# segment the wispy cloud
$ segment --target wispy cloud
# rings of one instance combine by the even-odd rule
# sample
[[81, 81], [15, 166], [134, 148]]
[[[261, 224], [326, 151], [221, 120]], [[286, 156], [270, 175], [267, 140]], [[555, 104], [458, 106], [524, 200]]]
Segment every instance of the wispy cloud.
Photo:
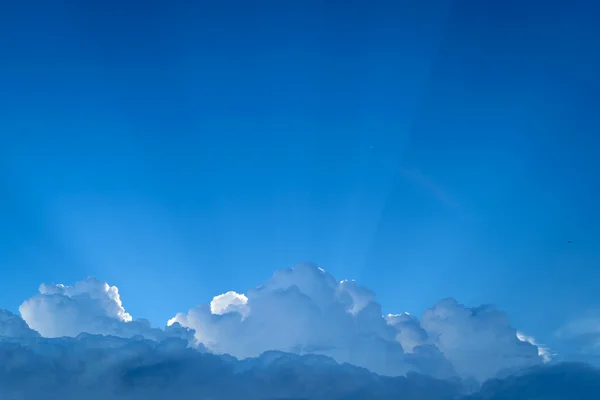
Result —
[[525, 334], [521, 332], [517, 332], [517, 337], [520, 341], [529, 343], [537, 347], [538, 351], [538, 355], [542, 358], [545, 363], [547, 363], [551, 361], [554, 354], [552, 354], [549, 348], [543, 345], [538, 343], [534, 338]]
[[454, 209], [459, 207], [458, 202], [441, 186], [419, 170], [418, 169], [401, 167], [399, 170], [400, 175], [426, 190], [433, 196], [448, 207]]
[[565, 340], [576, 346], [581, 353], [600, 354], [600, 310], [588, 310], [564, 324], [556, 333], [556, 336], [563, 340]]

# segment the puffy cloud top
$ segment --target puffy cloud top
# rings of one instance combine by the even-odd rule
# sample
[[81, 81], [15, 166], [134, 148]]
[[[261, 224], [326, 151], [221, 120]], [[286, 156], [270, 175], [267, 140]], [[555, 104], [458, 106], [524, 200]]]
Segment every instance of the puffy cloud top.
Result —
[[233, 291], [230, 291], [223, 294], [214, 297], [210, 304], [210, 309], [212, 314], [220, 315], [229, 313], [236, 312], [244, 316], [248, 313], [248, 309], [247, 305], [248, 299], [244, 294], [239, 294]]
[[510, 325], [506, 314], [490, 306], [469, 308], [452, 299], [443, 300], [424, 312], [421, 318], [405, 313], [383, 316], [374, 292], [353, 281], [340, 281], [314, 264], [305, 263], [277, 271], [263, 284], [243, 294], [231, 291], [214, 297], [210, 303], [202, 304], [172, 318], [164, 329], [153, 328], [148, 320], [134, 318], [125, 310], [117, 288], [95, 278], [88, 278], [71, 286], [42, 284], [37, 295], [23, 302], [19, 309], [23, 320], [13, 315], [0, 314], [0, 336], [34, 337], [40, 334], [45, 338], [76, 337], [81, 334], [108, 335], [123, 338], [141, 337], [159, 342], [172, 338], [180, 338], [190, 345], [219, 354], [228, 354], [241, 359], [256, 357], [265, 352], [273, 350], [301, 355], [316, 354], [330, 357], [338, 362], [360, 366], [382, 375], [397, 376], [414, 371], [442, 378], [457, 376], [482, 381], [501, 372], [517, 370], [540, 364], [545, 356], [534, 340], [519, 333]]
[[233, 308], [228, 300], [243, 298], [237, 294], [225, 294], [228, 313], [214, 312], [216, 303], [222, 303], [218, 295], [209, 306], [202, 305], [192, 309], [187, 314], [179, 314], [169, 322], [176, 322], [196, 330], [196, 339], [217, 353], [227, 353], [240, 358], [255, 357], [268, 350], [276, 350], [301, 354], [314, 353], [330, 356], [339, 361], [362, 366], [379, 373], [397, 375], [405, 373], [409, 368], [404, 361], [402, 347], [395, 339], [395, 332], [382, 317], [380, 306], [374, 302], [374, 294], [352, 282], [337, 282], [331, 275], [312, 264], [300, 264], [292, 268], [278, 271], [264, 285], [249, 291], [243, 301], [237, 300]]
[[39, 294], [23, 302], [19, 309], [20, 313], [27, 325], [45, 337], [52, 338], [65, 336], [74, 337], [82, 333], [109, 335], [121, 337], [129, 337], [140, 336], [155, 340], [160, 340], [173, 336], [193, 340], [193, 332], [176, 325], [164, 330], [151, 327], [150, 321], [143, 319], [133, 320], [130, 314], [126, 312], [122, 304], [117, 288], [95, 278], [90, 277], [71, 286], [42, 284], [39, 289]]
[[409, 314], [383, 315], [374, 293], [352, 281], [337, 281], [330, 274], [313, 264], [307, 263], [278, 271], [263, 285], [243, 295], [231, 292], [215, 297], [210, 305], [201, 305], [183, 313], [177, 314], [169, 323], [177, 322], [196, 331], [196, 339], [216, 353], [227, 353], [240, 358], [255, 357], [267, 350], [276, 350], [301, 354], [310, 353], [326, 355], [338, 361], [361, 366], [383, 375], [400, 375], [410, 370], [445, 377], [455, 374], [481, 381], [500, 372], [541, 364], [542, 358], [533, 342], [519, 340], [516, 329], [511, 327], [506, 314], [490, 306], [467, 308], [453, 299], [442, 300], [424, 313], [421, 320]]
[[80, 301], [81, 303], [86, 302], [90, 311], [92, 310], [99, 315], [110, 317], [125, 322], [129, 322], [133, 319], [130, 314], [126, 312], [122, 304], [117, 287], [108, 285], [108, 283], [98, 280], [92, 276], [86, 279], [78, 282], [71, 286], [66, 286], [62, 284], [41, 284], [39, 291], [41, 295], [61, 295]]

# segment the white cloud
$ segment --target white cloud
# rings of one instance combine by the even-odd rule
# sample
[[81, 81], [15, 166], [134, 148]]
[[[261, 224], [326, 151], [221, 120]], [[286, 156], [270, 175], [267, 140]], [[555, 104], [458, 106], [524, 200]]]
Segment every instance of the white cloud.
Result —
[[242, 315], [242, 316], [246, 316], [248, 309], [247, 305], [248, 299], [244, 294], [239, 294], [233, 291], [230, 291], [223, 294], [214, 297], [210, 304], [211, 313], [217, 315], [228, 314], [226, 313], [236, 312]]
[[312, 264], [300, 264], [292, 268], [278, 271], [264, 285], [249, 291], [245, 298], [233, 291], [214, 298], [210, 305], [201, 305], [178, 315], [168, 322], [177, 322], [195, 330], [197, 340], [216, 353], [227, 353], [240, 358], [254, 357], [268, 350], [275, 350], [299, 353], [315, 353], [329, 356], [340, 362], [345, 362], [364, 367], [381, 374], [396, 375], [415, 370], [439, 376], [449, 376], [454, 370], [464, 377], [472, 377], [481, 381], [502, 371], [540, 364], [543, 358], [535, 344], [519, 341], [505, 314], [491, 307], [467, 308], [452, 300], [444, 300], [425, 312], [422, 320], [408, 314], [389, 315], [384, 318], [374, 293], [352, 281], [336, 281], [333, 276]]
[[376, 299], [375, 293], [368, 289], [364, 287], [360, 286], [353, 280], [342, 280], [339, 284], [338, 290], [340, 294], [350, 296], [351, 300], [351, 306], [349, 310], [350, 314], [356, 315], [371, 303], [375, 303]]
[[396, 335], [396, 339], [403, 347], [405, 351], [411, 353], [418, 346], [431, 344], [427, 333], [421, 326], [419, 319], [408, 313], [403, 313], [401, 314], [390, 314], [386, 317], [387, 323], [395, 328], [397, 332]]
[[88, 278], [71, 286], [41, 284], [39, 294], [23, 302], [19, 309], [24, 320], [21, 325], [14, 318], [0, 326], [0, 335], [11, 327], [9, 336], [24, 336], [36, 331], [44, 337], [75, 337], [83, 333], [107, 335], [128, 338], [139, 336], [159, 342], [169, 338], [182, 338], [192, 345], [205, 347], [216, 354], [229, 354], [239, 358], [258, 357], [262, 352], [274, 350], [299, 354], [318, 354], [331, 357], [339, 362], [360, 366], [380, 374], [393, 376], [415, 371], [438, 377], [460, 376], [481, 381], [506, 370], [513, 370], [538, 364], [547, 356], [546, 350], [532, 339], [520, 334], [510, 326], [506, 315], [492, 307], [468, 308], [451, 299], [442, 300], [424, 313], [421, 319], [407, 313], [384, 316], [373, 292], [354, 281], [338, 281], [330, 274], [313, 264], [307, 263], [278, 271], [264, 284], [243, 294], [231, 291], [214, 297], [210, 303], [202, 304], [172, 318], [165, 329], [152, 328], [149, 321], [132, 317], [126, 310], [115, 287], [94, 278]]
[[109, 335], [121, 337], [133, 337], [138, 335], [155, 340], [161, 340], [170, 336], [176, 336], [191, 339], [194, 333], [177, 326], [164, 330], [151, 327], [150, 321], [143, 319], [133, 320], [130, 314], [126, 312], [122, 304], [117, 288], [95, 278], [88, 278], [71, 286], [42, 284], [39, 289], [39, 294], [23, 302], [19, 310], [24, 321], [33, 329], [39, 332], [42, 336], [52, 338], [65, 336], [74, 337], [82, 333]]
[[517, 332], [517, 337], [520, 341], [529, 343], [537, 347], [538, 351], [538, 354], [542, 359], [546, 364], [552, 360], [552, 354], [549, 348], [543, 345], [538, 343], [534, 338], [525, 334], [521, 332]]
[[395, 340], [395, 330], [387, 325], [381, 314], [380, 306], [372, 301], [375, 297], [370, 292], [351, 282], [337, 282], [331, 275], [311, 264], [300, 264], [292, 268], [278, 271], [264, 285], [249, 291], [241, 311], [231, 308], [229, 313], [220, 315], [214, 312], [214, 304], [197, 306], [185, 314], [179, 314], [169, 322], [178, 322], [195, 330], [197, 340], [216, 353], [227, 353], [240, 358], [254, 357], [268, 350], [275, 350], [299, 353], [316, 353], [330, 356], [340, 362], [346, 362], [366, 367], [376, 372], [394, 375], [405, 373], [408, 367], [404, 362], [402, 348]]
[[516, 370], [541, 364], [542, 359], [538, 354], [538, 348], [531, 343], [517, 339], [517, 330], [509, 325], [508, 316], [503, 312], [491, 306], [483, 306], [475, 308], [468, 308], [453, 299], [445, 299], [440, 301], [433, 307], [425, 311], [421, 319], [421, 325], [428, 335], [432, 343], [436, 345], [444, 355], [453, 365], [461, 377], [472, 377], [480, 381], [496, 375], [501, 372]]
[[93, 307], [96, 313], [125, 322], [129, 322], [133, 319], [130, 314], [126, 312], [122, 304], [117, 286], [111, 286], [104, 282], [92, 277], [88, 277], [87, 279], [77, 282], [72, 286], [66, 286], [62, 284], [42, 284], [39, 289], [40, 295], [59, 295], [66, 296], [72, 299], [77, 299], [81, 302], [86, 302], [89, 307]]

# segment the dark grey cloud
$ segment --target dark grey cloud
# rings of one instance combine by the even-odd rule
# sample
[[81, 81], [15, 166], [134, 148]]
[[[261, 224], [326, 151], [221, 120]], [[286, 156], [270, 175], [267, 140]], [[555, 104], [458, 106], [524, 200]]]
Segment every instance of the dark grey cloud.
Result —
[[456, 379], [443, 380], [412, 372], [400, 377], [382, 377], [360, 367], [338, 363], [328, 357], [317, 355], [301, 355], [272, 351], [263, 353], [260, 357], [239, 360], [227, 355], [219, 356], [190, 348], [186, 340], [173, 338], [157, 341], [140, 338], [121, 338], [110, 336], [82, 334], [74, 338], [14, 338], [4, 337], [0, 339], [0, 398], [6, 399], [89, 400], [120, 399], [134, 400], [175, 399], [243, 399], [250, 400], [297, 399], [335, 399], [474, 400], [529, 400], [533, 399], [556, 400], [583, 400], [600, 398], [600, 372], [586, 365], [566, 364], [533, 368], [503, 379], [495, 379], [484, 383], [480, 390], [469, 382]]

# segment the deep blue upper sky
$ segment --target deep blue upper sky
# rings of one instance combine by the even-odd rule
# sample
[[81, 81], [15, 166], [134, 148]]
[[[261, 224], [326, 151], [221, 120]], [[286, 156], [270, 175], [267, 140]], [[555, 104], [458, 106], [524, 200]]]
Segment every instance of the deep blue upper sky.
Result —
[[410, 311], [418, 313], [441, 297], [452, 296], [467, 304], [494, 303], [507, 310], [515, 326], [551, 344], [553, 331], [576, 311], [600, 306], [600, 211], [599, 63], [597, 7], [585, 1], [279, 1], [212, 1], [4, 2], [0, 7], [0, 304], [13, 311], [44, 282], [72, 283], [91, 274], [119, 287], [129, 312], [161, 324], [171, 316], [227, 290], [243, 291], [264, 281], [274, 269], [311, 259], [339, 278], [355, 278], [375, 291], [386, 312]]

